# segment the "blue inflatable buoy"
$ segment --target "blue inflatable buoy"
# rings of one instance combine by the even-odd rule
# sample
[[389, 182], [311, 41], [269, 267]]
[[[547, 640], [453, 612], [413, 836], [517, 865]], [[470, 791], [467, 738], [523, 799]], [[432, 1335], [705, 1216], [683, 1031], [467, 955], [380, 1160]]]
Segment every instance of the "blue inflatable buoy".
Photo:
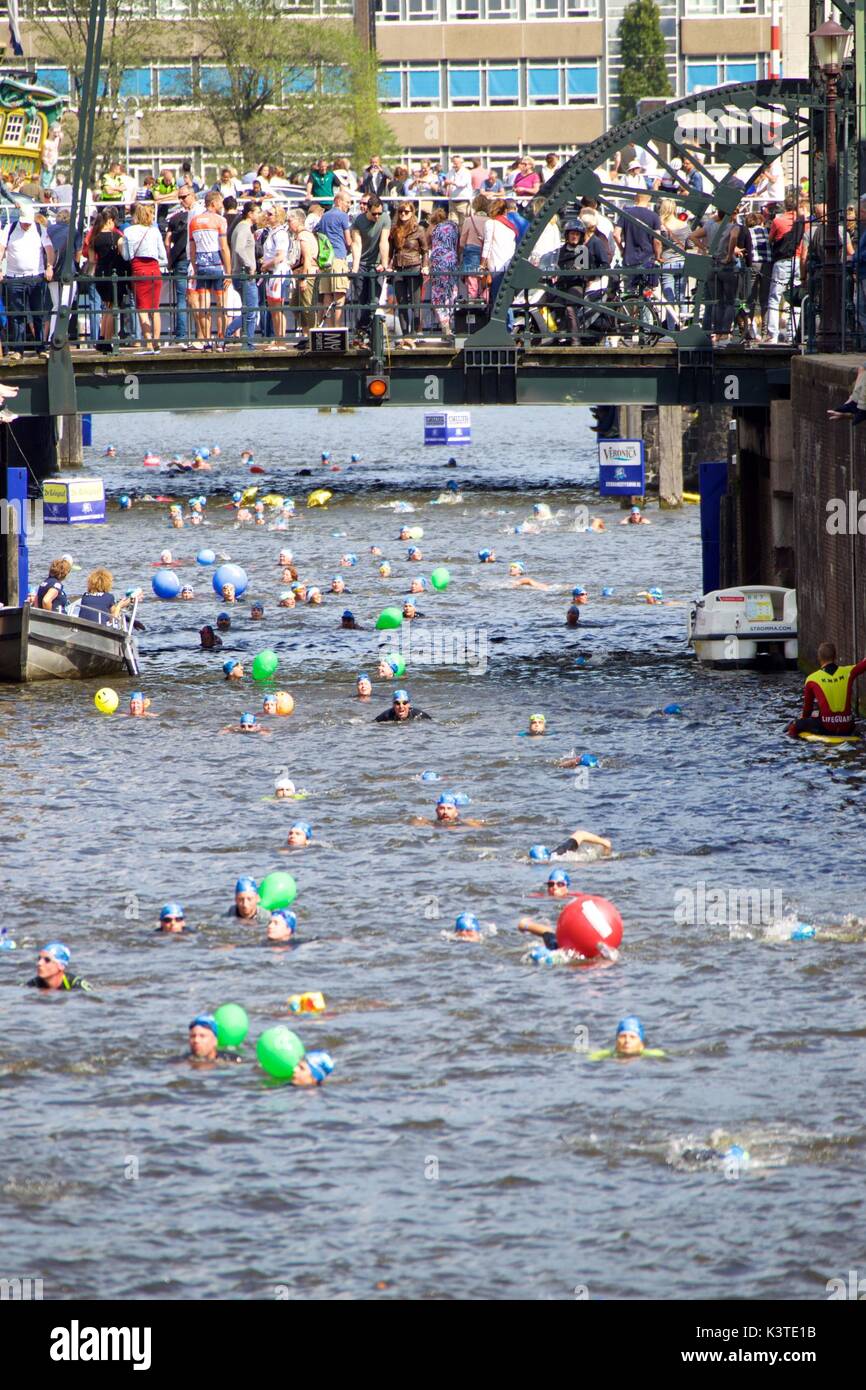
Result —
[[245, 591], [248, 585], [248, 577], [243, 568], [233, 563], [224, 563], [218, 567], [213, 576], [212, 582], [214, 590], [218, 596], [221, 596], [223, 586], [227, 584], [233, 585], [235, 590], [235, 597], [240, 597]]
[[608, 597], [613, 596], [615, 592], [613, 587], [604, 587], [601, 591], [602, 596]]
[[152, 589], [156, 597], [163, 600], [169, 600], [177, 597], [181, 589], [181, 583], [176, 573], [172, 570], [165, 569], [157, 571], [152, 578]]
[[196, 557], [196, 561], [199, 565], [206, 566], [213, 564], [216, 560], [216, 555], [214, 551], [210, 549], [204, 549], [199, 551]]

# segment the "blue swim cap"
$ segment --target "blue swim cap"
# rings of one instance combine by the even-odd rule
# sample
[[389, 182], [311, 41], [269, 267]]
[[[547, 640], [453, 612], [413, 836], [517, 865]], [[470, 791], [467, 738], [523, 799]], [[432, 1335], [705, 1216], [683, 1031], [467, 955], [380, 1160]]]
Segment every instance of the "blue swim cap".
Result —
[[259, 610], [264, 611], [264, 606], [262, 601], [254, 601], [251, 606], [251, 610]]
[[271, 920], [278, 917], [284, 920], [291, 933], [296, 932], [297, 922], [296, 914], [288, 909], [282, 909], [271, 914]]
[[171, 917], [185, 917], [185, 913], [183, 908], [179, 903], [171, 902], [166, 904], [161, 908], [159, 916], [161, 920]]
[[134, 701], [143, 700], [143, 693], [139, 691], [136, 691], [131, 693], [129, 697], [130, 703]]
[[242, 497], [242, 492], [237, 491], [232, 494], [232, 500], [236, 502], [240, 501]]
[[189, 1026], [190, 1029], [197, 1026], [208, 1028], [213, 1032], [216, 1038], [218, 1035], [218, 1027], [214, 1016], [207, 1014], [199, 1014], [191, 1022]]
[[791, 940], [800, 940], [813, 939], [816, 934], [816, 927], [802, 922], [798, 922], [790, 937]]
[[572, 597], [585, 596], [587, 591], [582, 586], [576, 586], [572, 591]]
[[353, 463], [360, 461], [360, 457], [357, 453], [352, 453], [350, 461]]
[[531, 860], [541, 862], [548, 862], [551, 857], [551, 852], [547, 847], [537, 844], [530, 847], [529, 856]]
[[568, 887], [571, 881], [567, 872], [562, 869], [558, 868], [551, 871], [548, 879], [548, 883], [563, 883]]
[[586, 665], [586, 658], [583, 656], [579, 656], [575, 658], [575, 666], [582, 667]]
[[301, 830], [309, 841], [313, 838], [313, 833], [312, 828], [309, 823], [303, 822], [297, 822], [290, 828], [293, 830]]
[[594, 767], [598, 766], [599, 760], [597, 756], [589, 753], [585, 753], [581, 755], [579, 762], [581, 766], [588, 767]]
[[439, 797], [436, 804], [439, 805], [457, 806], [456, 796], [452, 793], [442, 793]]
[[392, 697], [392, 703], [400, 701], [410, 702], [409, 694], [407, 690], [401, 688], [394, 691]]
[[250, 891], [258, 893], [257, 882], [250, 877], [242, 877], [237, 880], [235, 888], [235, 894]]
[[204, 459], [208, 459], [210, 456], [210, 449], [202, 447], [196, 451], [198, 456]]
[[408, 548], [407, 554], [410, 559], [414, 555], [420, 554], [419, 547], [413, 545]]
[[465, 793], [454, 793], [454, 802], [459, 808], [471, 804], [471, 798]]
[[119, 501], [119, 506], [122, 508], [128, 508], [130, 505], [130, 499], [128, 495], [125, 494], [120, 496]]
[[356, 679], [358, 683], [363, 680], [366, 681], [371, 680], [367, 672], [362, 672], [358, 674]]
[[223, 611], [217, 615], [217, 622], [224, 621], [230, 621], [230, 616], [227, 612]]
[[446, 486], [447, 490], [454, 492], [459, 491], [459, 485], [456, 480], [452, 479], [447, 482]]
[[250, 727], [256, 725], [256, 716], [251, 712], [244, 712], [240, 718], [240, 723], [241, 727]]
[[351, 609], [345, 609], [342, 614], [342, 618], [348, 618], [354, 620], [354, 615]]
[[544, 946], [539, 944], [530, 950], [529, 954], [529, 958], [533, 963], [551, 966], [554, 964], [554, 956], [552, 952]]
[[352, 553], [348, 553], [343, 557], [352, 565], [358, 564], [358, 558], [356, 554]]
[[330, 451], [322, 451], [321, 456], [321, 461], [328, 461], [330, 458]]
[[520, 562], [511, 562], [511, 567], [516, 568], [520, 574], [524, 573], [525, 569], [524, 565]]
[[490, 558], [491, 552], [489, 549], [485, 549], [478, 552], [478, 557], [479, 561], [483, 562]]
[[612, 587], [604, 587], [601, 592], [603, 596], [613, 596], [615, 591]]
[[640, 1021], [636, 1016], [627, 1016], [618, 1023], [616, 1031], [617, 1036], [624, 1032], [631, 1032], [636, 1034], [642, 1041], [646, 1040], [643, 1026]]
[[63, 965], [69, 964], [71, 959], [71, 953], [68, 947], [62, 942], [55, 941], [49, 943], [41, 949], [41, 954], [45, 954], [51, 956], [54, 960]]
[[455, 932], [480, 931], [480, 924], [477, 918], [474, 914], [463, 912], [457, 918], [455, 924]]
[[651, 597], [656, 598], [663, 598], [663, 592], [661, 588], [657, 587], [653, 587], [648, 591]]
[[318, 1084], [321, 1084], [334, 1069], [334, 1064], [330, 1055], [325, 1050], [314, 1050], [305, 1053], [305, 1059], [311, 1072]]
[[736, 1159], [744, 1161], [749, 1159], [749, 1152], [741, 1146], [736, 1144], [731, 1144], [724, 1153], [724, 1157]]
[[682, 714], [682, 708], [676, 704], [669, 704], [663, 708], [663, 713], [667, 715]]
[[631, 507], [631, 514], [640, 514], [640, 508], [636, 505]]
[[229, 658], [223, 664], [223, 670], [226, 675], [230, 674], [234, 667], [240, 664], [237, 659]]
[[431, 770], [425, 770], [421, 775], [421, 781], [434, 782], [439, 780], [439, 774]]

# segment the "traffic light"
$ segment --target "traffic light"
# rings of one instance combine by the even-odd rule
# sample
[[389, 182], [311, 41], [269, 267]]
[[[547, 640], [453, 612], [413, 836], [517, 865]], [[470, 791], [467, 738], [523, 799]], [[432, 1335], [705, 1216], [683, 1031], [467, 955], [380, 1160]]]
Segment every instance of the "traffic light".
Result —
[[377, 404], [389, 398], [390, 392], [390, 383], [387, 377], [379, 375], [374, 375], [366, 377], [366, 394], [369, 402]]

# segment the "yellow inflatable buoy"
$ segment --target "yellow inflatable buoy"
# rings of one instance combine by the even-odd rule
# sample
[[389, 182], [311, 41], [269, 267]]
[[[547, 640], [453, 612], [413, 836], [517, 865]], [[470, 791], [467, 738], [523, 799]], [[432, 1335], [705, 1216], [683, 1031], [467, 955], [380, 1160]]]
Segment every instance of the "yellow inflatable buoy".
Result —
[[258, 486], [249, 487], [242, 492], [241, 499], [241, 505], [243, 505], [254, 500], [258, 493]]
[[317, 489], [310, 493], [307, 499], [307, 507], [318, 506], [324, 506], [330, 500], [333, 495], [331, 491], [324, 489]]
[[266, 495], [261, 499], [265, 506], [272, 508], [281, 508], [283, 505], [284, 499], [282, 495], [281, 495], [271, 493]]
[[94, 695], [94, 703], [97, 709], [102, 713], [108, 715], [112, 714], [117, 710], [119, 703], [119, 698], [117, 692], [110, 688], [102, 688]]
[[684, 492], [682, 494], [682, 501], [689, 503], [700, 503], [700, 493]]
[[803, 731], [798, 733], [797, 737], [805, 741], [812, 741], [834, 745], [860, 741], [860, 735], [856, 734], [850, 734], [842, 736], [834, 736]]

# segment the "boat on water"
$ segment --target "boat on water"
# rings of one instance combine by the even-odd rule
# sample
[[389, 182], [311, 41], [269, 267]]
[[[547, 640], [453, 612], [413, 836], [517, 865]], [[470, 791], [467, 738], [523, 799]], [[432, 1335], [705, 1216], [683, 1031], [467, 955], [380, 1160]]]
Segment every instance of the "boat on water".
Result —
[[688, 615], [688, 643], [701, 663], [716, 668], [796, 668], [798, 654], [797, 597], [795, 589], [762, 585], [748, 585], [709, 592], [691, 603]]
[[22, 683], [55, 679], [101, 678], [126, 674], [137, 676], [140, 670], [137, 646], [133, 637], [136, 603], [129, 614], [121, 613], [117, 625], [100, 623], [80, 618], [74, 613], [59, 613], [26, 604], [20, 607], [0, 608], [0, 682]]

